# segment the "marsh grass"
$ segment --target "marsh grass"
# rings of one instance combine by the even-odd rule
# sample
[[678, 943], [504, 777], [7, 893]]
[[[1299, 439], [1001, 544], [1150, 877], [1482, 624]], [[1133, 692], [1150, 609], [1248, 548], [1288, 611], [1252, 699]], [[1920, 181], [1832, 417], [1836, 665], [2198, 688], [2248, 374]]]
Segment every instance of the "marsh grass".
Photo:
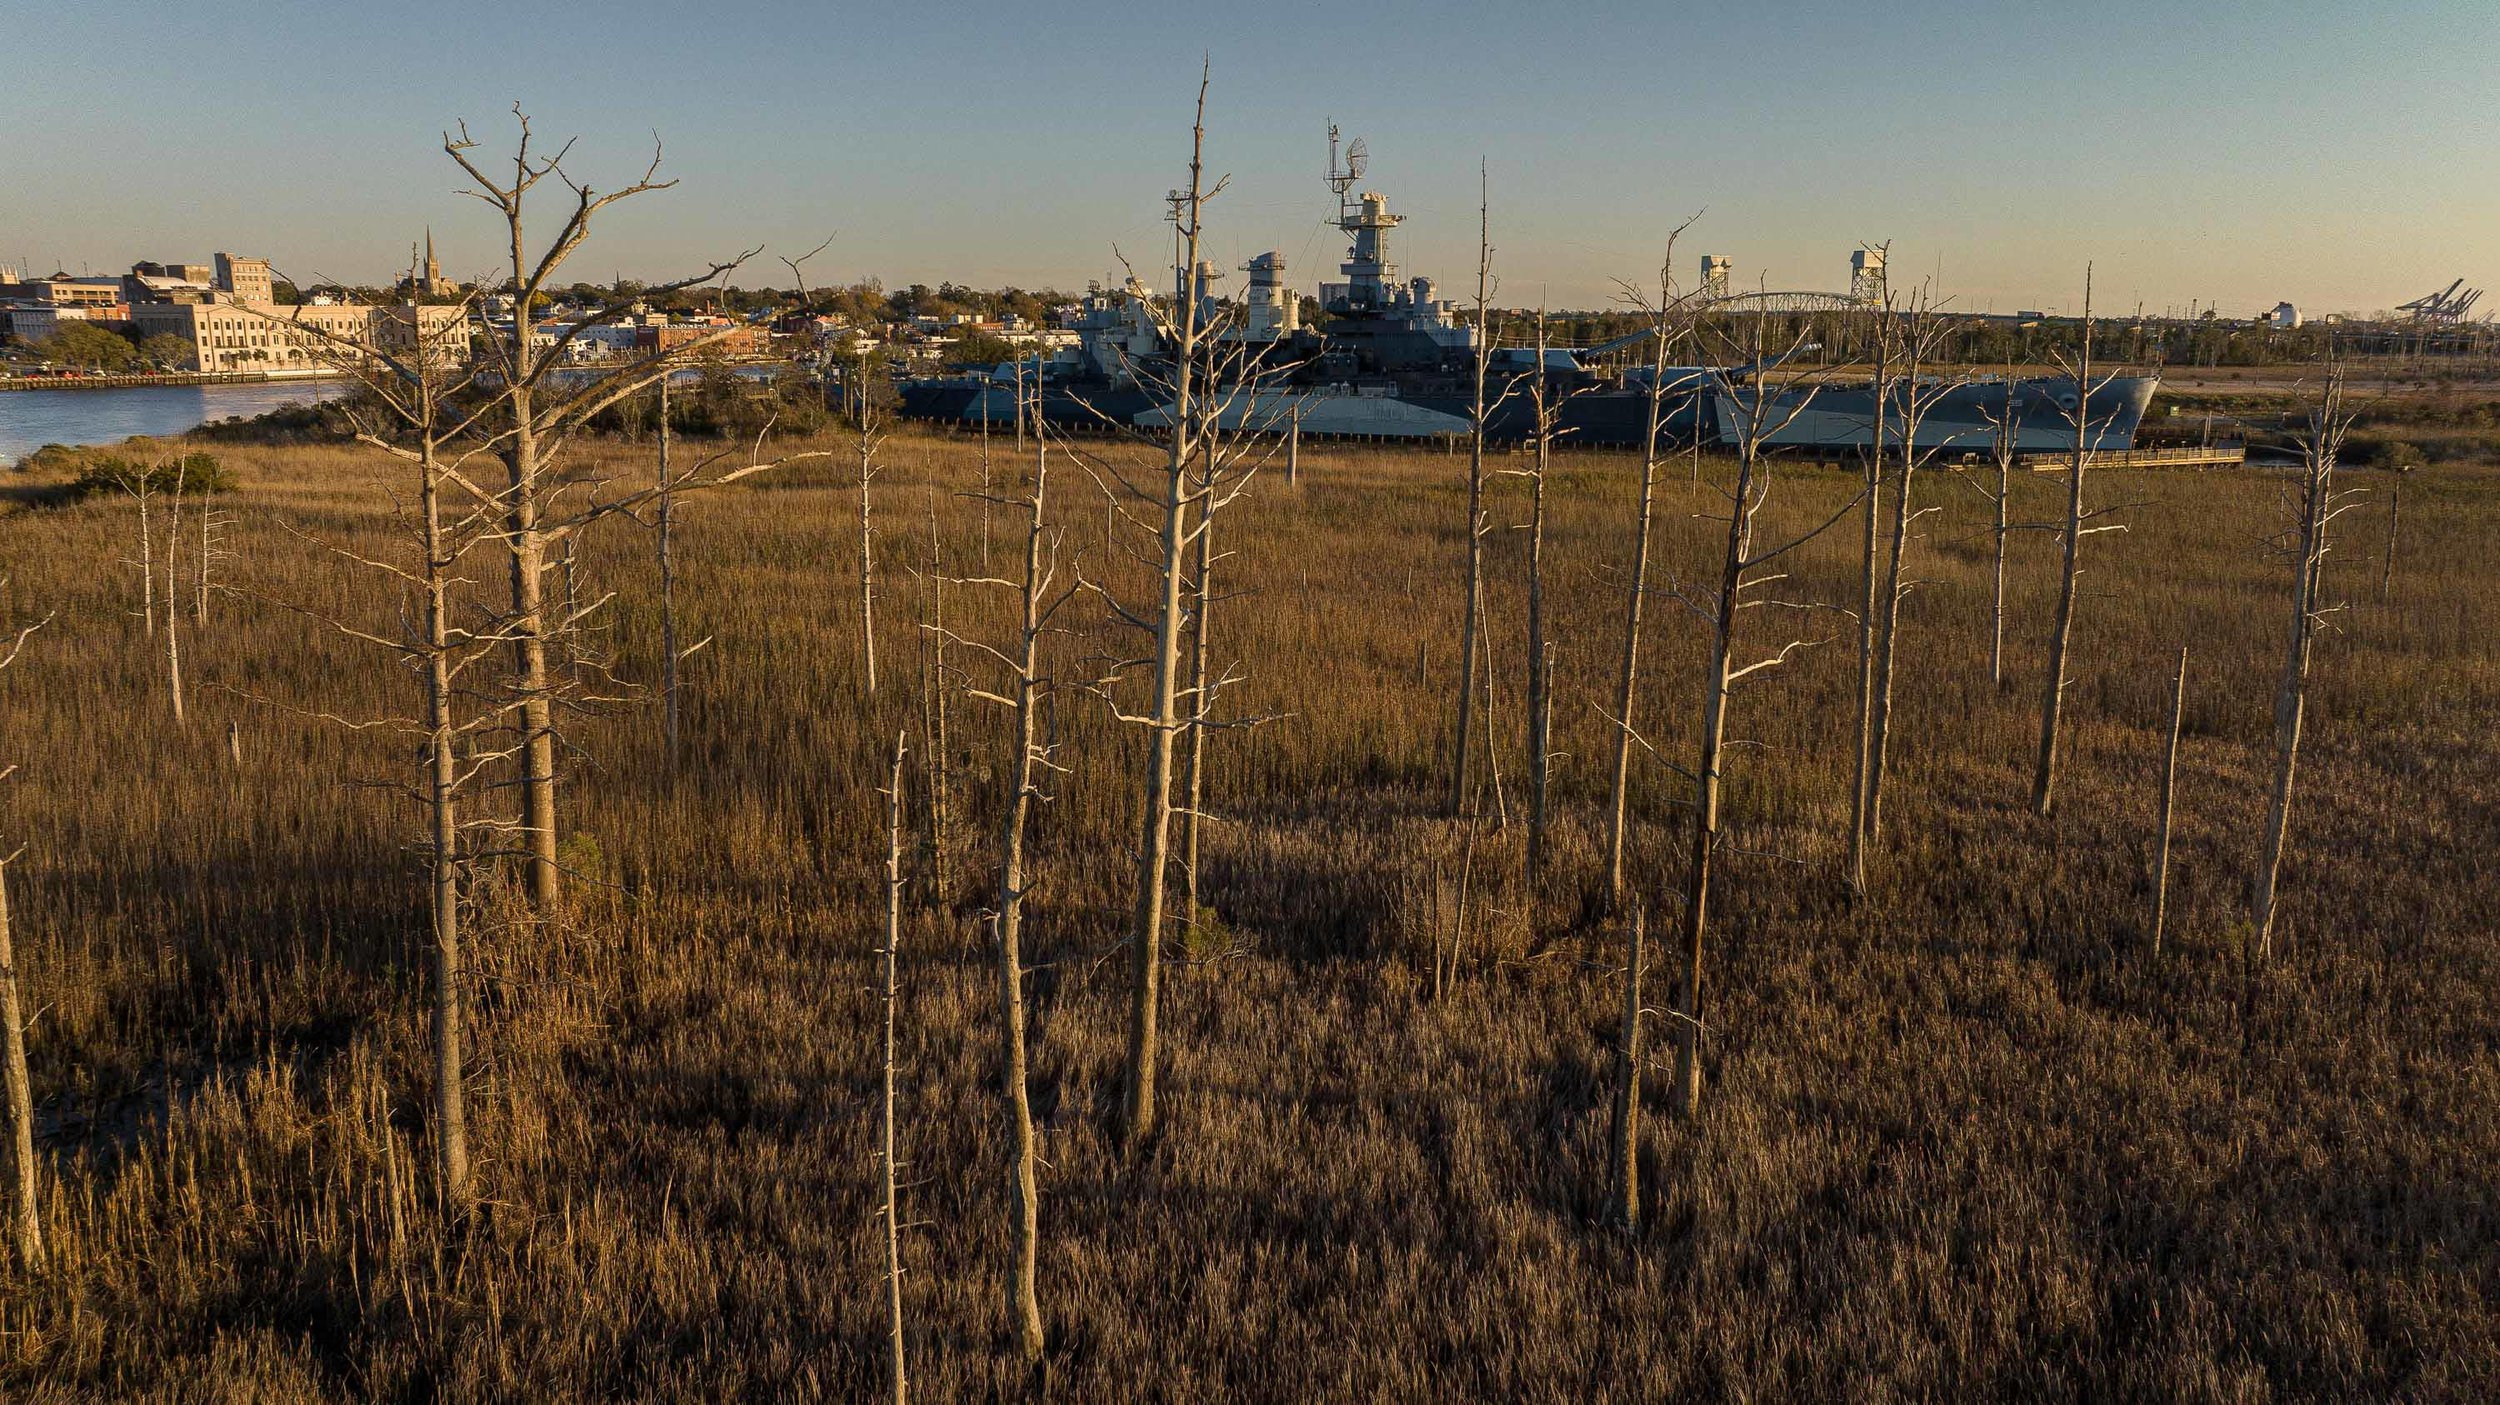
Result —
[[[2053, 564], [2045, 533], [2016, 540], [2006, 692], [1988, 686], [1985, 503], [1939, 477], [1905, 612], [1893, 798], [1866, 908], [1842, 891], [1853, 664], [1843, 634], [1738, 699], [1722, 931], [1702, 1122], [1645, 1117], [1640, 1237], [1601, 1229], [1619, 942], [1578, 920], [1603, 877], [1604, 698], [1629, 533], [1630, 462], [1568, 454], [1551, 485], [1558, 818], [1546, 893], [1523, 887], [1521, 824], [1478, 838], [1464, 950], [1446, 998], [1429, 998], [1468, 836], [1437, 810], [1449, 746], [1464, 460], [1306, 443], [1299, 490], [1267, 481], [1232, 518], [1223, 653], [1243, 663], [1242, 707], [1285, 717], [1212, 744], [1202, 921], [1169, 950], [1166, 1134], [1132, 1167], [1110, 1139], [1118, 1096], [1139, 741], [1071, 691], [1048, 719], [1072, 772], [1035, 811], [1030, 1000], [1052, 1394], [1064, 1399], [2488, 1398], [2500, 1385], [2500, 1066], [2493, 1051], [2500, 690], [2500, 481], [2460, 470], [2410, 476], [2393, 603], [2376, 604], [2375, 521], [2356, 513], [2327, 590], [2354, 600], [2320, 650], [2281, 929], [2243, 1057], [2237, 936], [2258, 821], [2288, 575], [2260, 549], [2283, 515], [2281, 484], [2257, 475], [2104, 475], [2096, 492], [2142, 503], [2086, 553], [2064, 803], [2048, 823], [2024, 804]], [[478, 881], [471, 1146], [486, 1213], [452, 1226], [429, 1194], [417, 809], [373, 780], [412, 773], [406, 740], [340, 732], [250, 696], [359, 716], [408, 710], [414, 679], [256, 599], [283, 596], [389, 628], [401, 602], [279, 523], [371, 553], [398, 551], [387, 467], [347, 447], [224, 444], [237, 586], [195, 641], [192, 728], [167, 726], [127, 569], [128, 505], [105, 499], [0, 517], [9, 610], [60, 613], [0, 690], [0, 829], [33, 845], [11, 872], [41, 1126], [51, 1267], [0, 1279], [0, 1383], [18, 1400], [861, 1399], [881, 1380], [882, 1246], [873, 1218], [881, 751], [918, 713], [901, 686], [862, 706], [839, 467], [808, 467], [686, 508], [679, 527], [686, 631], [717, 641], [687, 665], [686, 764], [669, 783], [652, 706], [569, 718], [565, 801], [584, 882], [560, 920], [536, 922], [495, 873]], [[923, 1399], [1018, 1398], [1025, 1384], [1001, 1335], [1011, 1204], [981, 906], [1003, 718], [966, 704], [955, 727], [958, 890], [906, 930], [902, 1043], [909, 1352]], [[618, 522], [584, 545], [582, 569], [617, 597], [603, 641], [626, 679], [658, 678], [649, 537]], [[2165, 958], [2140, 959], [2169, 672], [2182, 639], [2194, 648]], [[1669, 950], [1680, 867], [1672, 773], [1636, 759], [1631, 886]], [[1646, 736], [1668, 759], [1689, 756], [1702, 630], [1661, 607], [1644, 669]], [[910, 553], [924, 494], [974, 486], [973, 445], [911, 432], [888, 445], [886, 550]], [[1521, 533], [1495, 532], [1489, 571], [1503, 769], [1520, 804]], [[1708, 561], [1712, 503], [1662, 474], [1658, 586]], [[1784, 467], [1770, 530], [1817, 521], [1854, 490], [1851, 473]], [[1100, 500], [1067, 493], [1067, 549], [1114, 583], [1144, 581], [1127, 550], [1102, 550]], [[1792, 598], [1844, 599], [1854, 566], [1841, 532], [1797, 554]], [[1092, 612], [1049, 660], [1066, 677], [1128, 645]], [[978, 506], [938, 498], [952, 559], [978, 557]], [[1007, 605], [964, 591], [949, 623], [999, 639]], [[642, 474], [648, 449], [601, 444], [574, 467]], [[2049, 516], [2057, 483], [2019, 483], [2018, 519]], [[899, 598], [885, 648], [911, 646]]]

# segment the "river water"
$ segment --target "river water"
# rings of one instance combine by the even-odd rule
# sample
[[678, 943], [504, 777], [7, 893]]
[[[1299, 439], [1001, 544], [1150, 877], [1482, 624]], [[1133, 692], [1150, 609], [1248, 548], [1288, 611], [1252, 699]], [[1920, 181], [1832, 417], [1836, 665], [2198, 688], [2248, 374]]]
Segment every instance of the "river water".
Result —
[[77, 446], [113, 443], [135, 435], [175, 436], [207, 421], [234, 416], [256, 416], [290, 402], [305, 403], [338, 396], [347, 382], [330, 379], [268, 384], [17, 390], [0, 392], [0, 465], [13, 464], [49, 442]]

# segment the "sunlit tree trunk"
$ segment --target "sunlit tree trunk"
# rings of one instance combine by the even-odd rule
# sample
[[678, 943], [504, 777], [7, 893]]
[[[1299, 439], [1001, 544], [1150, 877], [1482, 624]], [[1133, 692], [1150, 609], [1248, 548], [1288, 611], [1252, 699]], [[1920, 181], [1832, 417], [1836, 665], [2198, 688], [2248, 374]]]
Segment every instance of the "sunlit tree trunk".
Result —
[[1483, 615], [1484, 454], [1487, 414], [1487, 371], [1491, 341], [1488, 306], [1491, 289], [1491, 247], [1489, 243], [1489, 187], [1480, 164], [1480, 239], [1478, 280], [1474, 302], [1475, 345], [1472, 374], [1467, 502], [1465, 589], [1457, 679], [1457, 728], [1447, 809], [1452, 816], [1467, 812], [1467, 785], [1475, 715], [1480, 623]]
[[1009, 792], [1002, 827], [999, 889], [995, 920], [1002, 1036], [1002, 1084], [1013, 1141], [1017, 1246], [1007, 1297], [1013, 1331], [1025, 1360], [1038, 1360], [1046, 1342], [1038, 1301], [1037, 1272], [1038, 1224], [1037, 1141], [1030, 1103], [1021, 939], [1025, 893], [1026, 829], [1031, 803], [1036, 796], [1038, 652], [1043, 626], [1042, 582], [1045, 496], [1048, 472], [1047, 441], [1037, 418], [1036, 462], [1026, 539], [1020, 642], [1013, 679], [1014, 743], [1007, 770]]
[[1644, 953], [1644, 913], [1637, 905], [1632, 912], [1623, 989], [1622, 1029], [1618, 1049], [1609, 1192], [1613, 1200], [1612, 1217], [1626, 1233], [1637, 1231], [1639, 1216], [1638, 1161], [1642, 1058], [1641, 982]]
[[2188, 647], [2182, 644], [2174, 684], [2174, 697], [2163, 764], [2157, 845], [2154, 869], [2154, 893], [2149, 942], [2151, 955], [2159, 958], [2168, 912], [2170, 859], [2172, 846], [2177, 769], [2183, 716], [2185, 682], [2188, 660]]
[[[1161, 492], [1159, 614], [1154, 623], [1155, 650], [1153, 693], [1147, 721], [1150, 732], [1142, 812], [1137, 907], [1131, 938], [1132, 983], [1122, 1139], [1133, 1154], [1143, 1149], [1156, 1131], [1160, 955], [1170, 862], [1174, 752], [1180, 729], [1189, 724], [1179, 710], [1180, 641], [1191, 491], [1189, 468], [1198, 433], [1207, 432], [1194, 396], [1200, 334], [1198, 301], [1185, 281], [1177, 319], [1171, 433]], [[1194, 122], [1189, 188], [1185, 198], [1184, 269], [1195, 269], [1199, 259], [1203, 199], [1203, 120], [1206, 86], [1203, 75]]]
[[884, 942], [880, 952], [883, 1020], [882, 1035], [880, 1143], [881, 1200], [886, 1262], [887, 1329], [891, 1399], [897, 1405], [907, 1402], [907, 1372], [901, 1285], [900, 1229], [896, 1169], [896, 1087], [895, 1066], [898, 957], [904, 882], [902, 852], [904, 738], [898, 733], [887, 792], [886, 904]]
[[2271, 955], [2272, 934], [2278, 905], [2280, 868], [2287, 835], [2305, 716], [2306, 685], [2318, 621], [2324, 608], [2320, 596], [2329, 542], [2329, 526], [2335, 514], [2334, 472], [2345, 425], [2341, 369], [2331, 372], [2304, 450], [2304, 468], [2297, 520], [2291, 538], [2294, 550], [2293, 613], [2285, 661], [2274, 704], [2275, 766], [2259, 859], [2252, 884], [2251, 922], [2257, 958]]
[[30, 1078], [25, 1049], [25, 1030], [6, 888], [6, 867], [13, 854], [0, 859], [0, 1042], [0, 1071], [5, 1071], [15, 1185], [14, 1237], [19, 1261], [30, 1271], [41, 1268], [44, 1260], [37, 1165], [33, 1142], [33, 1115]]
[[2087, 270], [2081, 348], [2076, 364], [2076, 405], [2073, 412], [2074, 442], [2070, 466], [2067, 514], [2061, 537], [2062, 558], [2060, 583], [2043, 692], [2040, 735], [2033, 793], [2033, 811], [2044, 818], [2053, 811], [2063, 705], [2080, 572], [2080, 541], [2085, 529], [2084, 491], [2090, 441], [2089, 433], [2092, 353], [2091, 277]]
[[1527, 717], [1530, 802], [1527, 865], [1532, 895], [1543, 874], [1548, 825], [1551, 758], [1551, 645], [1547, 638], [1544, 581], [1546, 491], [1551, 449], [1551, 389], [1544, 368], [1548, 337], [1546, 317], [1539, 311], [1537, 339], [1538, 366], [1533, 384], [1533, 409], [1536, 417], [1527, 567]]

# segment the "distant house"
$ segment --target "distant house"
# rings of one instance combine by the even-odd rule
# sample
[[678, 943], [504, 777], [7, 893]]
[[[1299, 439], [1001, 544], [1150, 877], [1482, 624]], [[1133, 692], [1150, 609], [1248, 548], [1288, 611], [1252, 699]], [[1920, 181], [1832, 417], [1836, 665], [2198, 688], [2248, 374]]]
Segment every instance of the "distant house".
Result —
[[705, 349], [716, 354], [736, 356], [764, 354], [770, 347], [769, 328], [721, 322], [669, 323], [634, 327], [634, 347], [638, 350], [667, 352], [711, 338]]

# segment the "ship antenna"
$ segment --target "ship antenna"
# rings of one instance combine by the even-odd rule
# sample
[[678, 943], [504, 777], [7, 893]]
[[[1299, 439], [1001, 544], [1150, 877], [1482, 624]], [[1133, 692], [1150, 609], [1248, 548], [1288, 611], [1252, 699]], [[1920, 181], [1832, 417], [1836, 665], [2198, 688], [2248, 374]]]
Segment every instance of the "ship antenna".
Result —
[[1179, 189], [1169, 189], [1166, 196], [1167, 210], [1164, 219], [1173, 226], [1173, 265], [1175, 276], [1175, 318], [1181, 305], [1190, 295], [1190, 269], [1186, 267], [1185, 223], [1191, 196]]
[[1345, 147], [1342, 165], [1340, 161], [1339, 128], [1333, 121], [1329, 125], [1329, 161], [1327, 182], [1340, 204], [1340, 227], [1350, 229], [1357, 212], [1356, 206], [1350, 197], [1367, 164], [1367, 149], [1362, 139], [1358, 137]]

